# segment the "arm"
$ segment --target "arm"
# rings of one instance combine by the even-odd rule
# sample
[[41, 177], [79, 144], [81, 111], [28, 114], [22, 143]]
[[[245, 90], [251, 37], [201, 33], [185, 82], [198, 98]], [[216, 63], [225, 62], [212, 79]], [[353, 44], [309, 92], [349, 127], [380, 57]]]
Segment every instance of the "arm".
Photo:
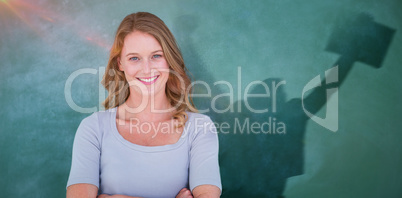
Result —
[[189, 183], [189, 186], [195, 198], [201, 197], [219, 197], [221, 193], [221, 184], [218, 155], [219, 153], [219, 143], [216, 129], [214, 123], [208, 118], [201, 120], [197, 120], [197, 117], [194, 123], [192, 123], [195, 127], [195, 131], [193, 135], [192, 140], [190, 151]]
[[67, 193], [66, 198], [95, 198], [97, 197], [98, 189], [95, 185], [82, 183], [80, 184], [76, 184], [72, 185], [67, 188]]
[[123, 195], [112, 195], [102, 194], [97, 197], [98, 198], [141, 198], [139, 197], [135, 197]]
[[96, 115], [92, 115], [83, 120], [78, 128], [74, 139], [71, 168], [69, 178], [67, 184], [67, 198], [96, 198], [98, 193], [99, 177], [100, 144], [100, 137], [98, 123], [98, 119]]
[[201, 185], [194, 188], [193, 193], [194, 198], [216, 198], [220, 197], [220, 193], [221, 194], [220, 190], [217, 186], [213, 185]]
[[72, 185], [67, 188], [67, 193], [66, 198], [138, 198], [140, 197], [135, 197], [123, 195], [112, 195], [102, 194], [98, 196], [97, 197], [98, 192], [98, 188], [94, 185], [90, 184], [86, 184], [82, 183], [83, 184], [76, 184]]
[[[186, 188], [182, 188], [184, 189], [181, 189], [176, 197], [177, 198], [193, 198], [193, 197], [190, 190]], [[102, 194], [97, 197], [98, 198], [142, 198], [140, 197], [135, 197], [123, 195], [112, 195]], [[68, 196], [67, 198], [69, 198]], [[218, 189], [219, 191], [219, 188]]]

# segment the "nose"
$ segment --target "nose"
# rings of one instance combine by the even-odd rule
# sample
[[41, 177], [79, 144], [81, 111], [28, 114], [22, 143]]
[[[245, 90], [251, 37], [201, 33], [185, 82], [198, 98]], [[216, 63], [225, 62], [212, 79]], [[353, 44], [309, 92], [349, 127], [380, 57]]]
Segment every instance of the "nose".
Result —
[[143, 73], [145, 74], [149, 74], [151, 71], [151, 65], [149, 61], [147, 60], [145, 60], [142, 66]]

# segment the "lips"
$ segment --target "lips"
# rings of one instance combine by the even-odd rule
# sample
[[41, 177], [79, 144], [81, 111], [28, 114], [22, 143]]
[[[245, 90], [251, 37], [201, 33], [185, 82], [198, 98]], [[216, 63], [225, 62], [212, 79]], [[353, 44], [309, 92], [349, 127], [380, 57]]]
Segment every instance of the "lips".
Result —
[[138, 80], [147, 85], [151, 84], [155, 82], [159, 76], [159, 75], [155, 76], [146, 78], [145, 77], [137, 78]]

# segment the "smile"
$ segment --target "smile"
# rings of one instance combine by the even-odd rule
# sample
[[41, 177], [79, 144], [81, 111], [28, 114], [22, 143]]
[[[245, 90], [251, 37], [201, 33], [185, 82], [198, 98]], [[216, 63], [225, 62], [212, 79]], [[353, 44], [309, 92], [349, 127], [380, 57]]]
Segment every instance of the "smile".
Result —
[[146, 78], [137, 78], [138, 80], [147, 85], [151, 84], [155, 82], [159, 76], [160, 75], [152, 77]]

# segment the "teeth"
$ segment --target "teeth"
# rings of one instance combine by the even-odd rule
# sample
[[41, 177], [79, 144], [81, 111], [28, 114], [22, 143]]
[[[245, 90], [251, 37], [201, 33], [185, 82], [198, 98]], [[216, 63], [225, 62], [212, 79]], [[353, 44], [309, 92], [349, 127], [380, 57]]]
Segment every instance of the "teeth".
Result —
[[137, 78], [141, 81], [148, 82], [150, 82], [156, 79], [158, 76], [154, 76], [156, 77], [148, 78], [149, 79]]

